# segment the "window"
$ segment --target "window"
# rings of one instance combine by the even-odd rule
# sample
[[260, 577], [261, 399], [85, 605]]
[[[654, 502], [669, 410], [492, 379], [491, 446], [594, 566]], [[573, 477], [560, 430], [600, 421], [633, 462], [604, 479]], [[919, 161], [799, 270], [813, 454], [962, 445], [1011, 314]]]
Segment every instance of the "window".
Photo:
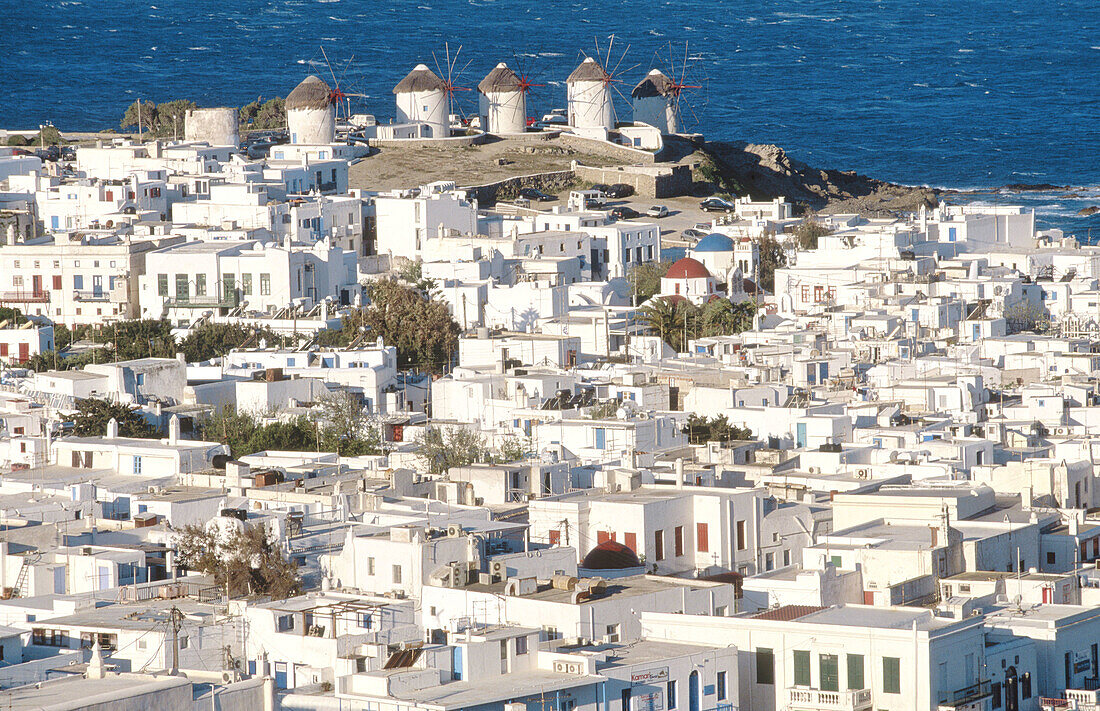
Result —
[[505, 638], [505, 640], [500, 640], [499, 646], [500, 656], [501, 660], [508, 660], [508, 642]]
[[704, 523], [697, 523], [697, 533], [696, 538], [697, 548], [697, 552], [708, 552], [709, 548], [708, 531], [708, 524]]
[[790, 554], [790, 549], [783, 549], [783, 565], [788, 567], [791, 563]]
[[395, 584], [400, 584], [402, 581], [402, 567], [399, 565], [392, 565], [392, 582]]
[[605, 631], [607, 642], [616, 643], [620, 641], [620, 625], [616, 623], [617, 624], [611, 624], [606, 626]]
[[241, 275], [242, 293], [245, 295], [252, 295], [252, 273], [244, 273]]
[[664, 559], [664, 551], [663, 530], [656, 530], [654, 534], [654, 556], [655, 560], [660, 561]]
[[679, 557], [683, 555], [683, 526], [676, 526], [674, 529], [674, 546], [675, 556]]
[[993, 682], [991, 685], [991, 709], [1000, 709], [1002, 704], [1001, 683], [1000, 682]]
[[196, 274], [195, 285], [195, 290], [196, 296], [206, 296], [207, 292], [207, 279], [205, 273]]
[[839, 691], [839, 660], [837, 655], [833, 654], [819, 654], [819, 688], [823, 691]]
[[774, 569], [774, 552], [768, 552], [765, 557], [765, 570], [770, 571]]
[[32, 644], [42, 646], [64, 647], [67, 646], [67, 638], [65, 632], [58, 630], [37, 628], [32, 630]]
[[810, 686], [811, 682], [810, 657], [810, 652], [803, 650], [795, 650], [793, 653], [794, 681], [794, 686]]
[[14, 275], [12, 279], [12, 283], [14, 287], [22, 287], [24, 283], [23, 276], [21, 275]]
[[169, 293], [168, 288], [168, 274], [158, 274], [157, 278], [158, 290], [158, 296], [168, 296]]
[[774, 654], [772, 649], [768, 648], [756, 648], [755, 654], [756, 664], [756, 683], [761, 684], [774, 684]]
[[900, 659], [893, 657], [882, 657], [883, 675], [883, 689], [884, 693], [893, 693], [897, 694], [901, 693], [900, 686]]
[[863, 655], [855, 654], [848, 654], [846, 659], [847, 669], [847, 684], [848, 690], [860, 690], [865, 688], [864, 675], [864, 659]]
[[133, 475], [142, 475], [142, 457], [137, 455], [133, 456]]
[[1031, 698], [1032, 693], [1031, 686], [1031, 680], [1030, 673], [1026, 672], [1020, 678], [1021, 698], [1026, 699]]
[[375, 575], [375, 557], [367, 557], [367, 574], [372, 576]]
[[719, 671], [717, 674], [717, 697], [719, 701], [724, 701], [727, 697], [727, 672], [723, 671]]
[[516, 651], [516, 655], [526, 655], [528, 652], [528, 640], [526, 636], [516, 637], [515, 643]]
[[1056, 562], [1056, 556], [1055, 552], [1047, 552], [1047, 565], [1054, 565]]
[[736, 522], [736, 546], [737, 550], [745, 550], [747, 546], [746, 535], [746, 524], [745, 520], [740, 520]]
[[677, 695], [676, 680], [671, 680], [666, 683], [667, 708], [671, 711], [674, 711], [677, 707]]
[[271, 295], [271, 277], [269, 273], [260, 273], [260, 295]]

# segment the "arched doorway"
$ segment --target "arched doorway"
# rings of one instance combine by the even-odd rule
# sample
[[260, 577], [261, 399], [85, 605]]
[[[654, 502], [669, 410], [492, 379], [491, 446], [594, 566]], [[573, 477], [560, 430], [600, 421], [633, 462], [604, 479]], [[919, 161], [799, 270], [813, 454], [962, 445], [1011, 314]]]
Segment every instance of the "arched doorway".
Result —
[[1009, 666], [1005, 673], [1004, 690], [1004, 705], [1005, 711], [1019, 711], [1018, 676], [1017, 671], [1014, 666]]
[[697, 670], [690, 673], [689, 680], [689, 711], [700, 711], [701, 707], [701, 702], [699, 674]]

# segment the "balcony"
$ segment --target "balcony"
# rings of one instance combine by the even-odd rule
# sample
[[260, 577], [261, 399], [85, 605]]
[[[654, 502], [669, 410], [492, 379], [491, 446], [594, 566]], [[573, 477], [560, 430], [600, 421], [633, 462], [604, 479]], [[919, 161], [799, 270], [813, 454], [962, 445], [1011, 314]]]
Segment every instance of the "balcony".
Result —
[[165, 303], [168, 308], [234, 308], [239, 305], [240, 300], [238, 294], [235, 292], [227, 295], [217, 296], [179, 295], [167, 298]]
[[0, 303], [48, 303], [50, 300], [50, 295], [48, 291], [42, 290], [19, 290], [13, 291], [0, 292]]
[[1066, 689], [1064, 698], [1040, 698], [1040, 704], [1044, 711], [1100, 711], [1100, 692], [1095, 688], [1097, 684], [1095, 679], [1086, 679], [1082, 689]]
[[866, 689], [843, 691], [827, 691], [803, 688], [788, 688], [788, 706], [791, 711], [859, 711], [872, 708], [871, 689]]
[[112, 300], [112, 292], [104, 290], [76, 290], [73, 295], [74, 301], [87, 302], [108, 302]]
[[956, 690], [951, 694], [948, 700], [939, 704], [940, 708], [958, 708], [968, 706], [992, 695], [991, 688], [989, 680], [980, 680], [974, 683]]

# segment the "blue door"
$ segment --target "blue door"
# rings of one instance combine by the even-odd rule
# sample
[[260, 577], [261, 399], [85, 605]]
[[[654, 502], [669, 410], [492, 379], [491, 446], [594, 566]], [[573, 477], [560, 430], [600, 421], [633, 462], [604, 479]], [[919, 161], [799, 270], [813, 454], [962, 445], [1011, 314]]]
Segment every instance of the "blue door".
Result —
[[827, 382], [828, 378], [828, 363], [821, 363], [819, 366], [819, 382], [823, 384]]
[[274, 666], [275, 670], [275, 677], [276, 687], [280, 689], [287, 689], [288, 676], [287, 671], [287, 663], [276, 662]]
[[806, 447], [806, 423], [796, 423], [796, 447]]
[[700, 711], [701, 707], [700, 688], [699, 675], [698, 671], [692, 671], [689, 677], [689, 711]]
[[595, 428], [595, 444], [596, 448], [601, 450], [606, 448], [606, 436], [604, 428]]
[[98, 581], [97, 590], [103, 590], [108, 589], [110, 586], [109, 568], [105, 566], [98, 566]]
[[455, 646], [452, 650], [452, 680], [461, 680], [463, 677], [463, 647]]

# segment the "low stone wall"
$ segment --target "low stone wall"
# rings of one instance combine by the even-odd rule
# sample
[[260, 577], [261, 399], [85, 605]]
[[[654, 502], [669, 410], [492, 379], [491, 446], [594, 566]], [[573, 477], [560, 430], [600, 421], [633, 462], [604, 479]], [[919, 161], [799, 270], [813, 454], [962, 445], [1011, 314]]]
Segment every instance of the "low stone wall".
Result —
[[478, 145], [491, 139], [487, 134], [480, 133], [472, 136], [454, 136], [445, 138], [391, 139], [382, 139], [372, 138], [367, 140], [367, 146], [374, 148], [411, 148], [440, 147], [451, 148]]
[[273, 705], [273, 700], [265, 704], [265, 697], [275, 691], [272, 684], [270, 689], [265, 688], [265, 678], [254, 678], [217, 687], [213, 692], [213, 699], [210, 692], [195, 699], [193, 707], [194, 711], [260, 711]]
[[478, 200], [479, 204], [490, 204], [496, 202], [497, 196], [501, 193], [513, 194], [524, 188], [534, 188], [550, 193], [557, 193], [569, 186], [577, 179], [573, 170], [564, 170], [513, 177], [485, 185], [464, 187], [470, 197]]
[[656, 155], [651, 152], [637, 149], [605, 141], [583, 137], [567, 133], [562, 133], [557, 140], [562, 144], [583, 153], [601, 157], [616, 161], [638, 164], [652, 164], [656, 162]]
[[594, 183], [600, 183], [609, 185], [619, 183], [630, 185], [638, 197], [657, 199], [691, 194], [693, 185], [691, 167], [686, 165], [664, 166], [628, 166], [592, 167], [574, 163], [574, 168], [578, 179]]

